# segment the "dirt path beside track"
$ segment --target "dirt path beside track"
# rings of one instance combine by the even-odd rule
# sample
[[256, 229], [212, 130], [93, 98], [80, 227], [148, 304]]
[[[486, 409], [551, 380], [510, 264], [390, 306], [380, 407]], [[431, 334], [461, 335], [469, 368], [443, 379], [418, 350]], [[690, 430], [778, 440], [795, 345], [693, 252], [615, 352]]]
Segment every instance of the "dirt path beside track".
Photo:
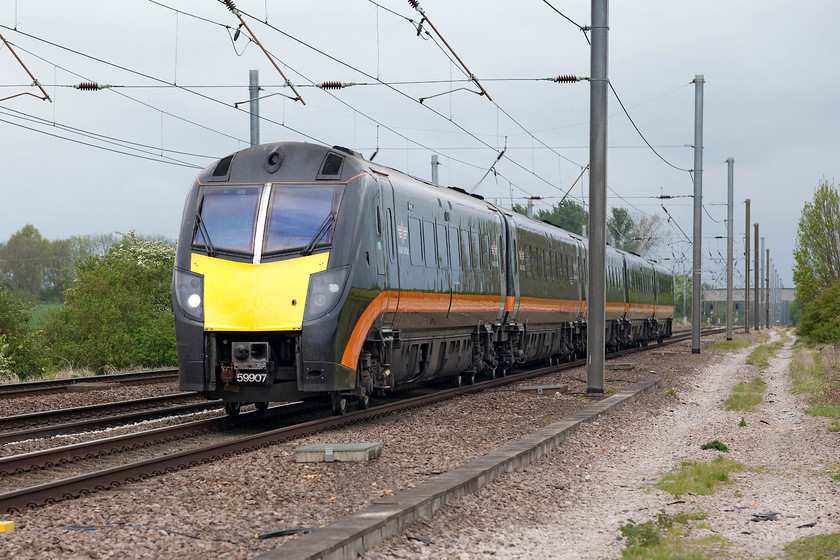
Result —
[[[705, 513], [708, 519], [689, 527], [687, 538], [696, 543], [705, 538], [702, 550], [713, 558], [763, 558], [782, 554], [784, 545], [802, 537], [840, 532], [840, 484], [830, 476], [840, 459], [837, 451], [840, 434], [828, 432], [829, 419], [804, 415], [805, 403], [790, 391], [789, 365], [793, 350], [789, 341], [763, 372], [745, 362], [752, 348], [723, 354], [698, 373], [673, 385], [673, 396], [644, 398], [595, 424], [585, 426], [544, 460], [501, 478], [478, 493], [465, 498], [366, 554], [367, 560], [397, 557], [414, 558], [554, 558], [587, 559], [620, 558], [625, 543], [619, 528], [631, 519], [637, 524], [656, 518], [658, 513]], [[721, 454], [748, 467], [745, 472], [730, 474], [731, 484], [722, 486], [712, 496], [683, 495], [679, 499], [655, 487], [658, 480], [685, 461], [710, 461]], [[755, 412], [731, 412], [721, 406], [737, 383], [761, 376], [767, 384], [764, 401]], [[701, 449], [701, 445], [716, 439], [728, 445], [729, 453]], [[777, 513], [768, 520], [759, 520], [762, 513]], [[775, 331], [771, 341], [780, 337]]]

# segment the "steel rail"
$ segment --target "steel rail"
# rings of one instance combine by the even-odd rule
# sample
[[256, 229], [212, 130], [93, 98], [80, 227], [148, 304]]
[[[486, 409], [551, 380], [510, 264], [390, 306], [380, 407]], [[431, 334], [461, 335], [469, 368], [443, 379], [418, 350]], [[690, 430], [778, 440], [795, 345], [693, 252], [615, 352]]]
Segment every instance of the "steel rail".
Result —
[[[289, 440], [409, 409], [447, 400], [451, 398], [580, 366], [584, 360], [509, 375], [495, 379], [402, 400], [341, 416], [335, 416], [253, 434], [228, 442], [220, 443], [76, 476], [6, 493], [0, 495], [0, 512], [13, 512], [43, 504], [50, 504], [62, 499], [71, 499], [98, 491], [169, 472], [173, 472], [268, 446], [280, 442]], [[691, 332], [675, 335], [654, 346], [634, 348], [610, 354], [611, 358], [679, 343], [691, 337]], [[724, 329], [709, 329], [704, 334], [722, 333]]]
[[114, 410], [123, 410], [131, 408], [139, 409], [168, 404], [180, 400], [196, 400], [196, 393], [182, 392], [168, 395], [121, 401], [50, 410], [9, 416], [0, 417], [0, 429], [20, 424], [35, 422], [43, 422], [68, 417], [72, 418]]
[[28, 429], [11, 432], [0, 433], [0, 443], [8, 443], [59, 435], [75, 433], [83, 431], [113, 427], [117, 425], [148, 420], [168, 416], [193, 413], [222, 407], [222, 401], [209, 401], [203, 402], [128, 413], [67, 423]]
[[159, 382], [165, 380], [176, 380], [178, 376], [178, 368], [163, 368], [148, 371], [59, 379], [34, 381], [18, 383], [0, 384], [0, 397], [15, 397], [25, 395], [65, 392], [73, 385], [96, 384], [132, 385]]

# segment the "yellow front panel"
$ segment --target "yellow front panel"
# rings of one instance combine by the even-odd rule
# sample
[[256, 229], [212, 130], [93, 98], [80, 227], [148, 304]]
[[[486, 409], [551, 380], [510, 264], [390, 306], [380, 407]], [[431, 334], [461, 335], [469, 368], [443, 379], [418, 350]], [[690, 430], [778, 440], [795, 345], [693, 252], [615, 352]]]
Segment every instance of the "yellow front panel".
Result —
[[191, 257], [191, 271], [204, 276], [204, 330], [256, 331], [297, 330], [301, 329], [310, 274], [326, 270], [329, 253], [322, 253], [276, 262], [257, 264], [235, 262], [193, 253]]

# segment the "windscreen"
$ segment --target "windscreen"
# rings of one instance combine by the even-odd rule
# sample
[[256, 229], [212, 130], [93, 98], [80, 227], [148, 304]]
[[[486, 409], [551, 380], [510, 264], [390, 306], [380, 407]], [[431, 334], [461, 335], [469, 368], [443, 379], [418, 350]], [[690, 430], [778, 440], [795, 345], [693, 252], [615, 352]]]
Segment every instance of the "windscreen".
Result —
[[343, 185], [324, 184], [315, 186], [309, 185], [283, 185], [275, 184], [273, 187], [268, 212], [263, 250], [263, 254], [280, 253], [331, 244], [334, 222], [343, 190]]
[[193, 241], [193, 245], [216, 251], [246, 254], [254, 254], [254, 237], [257, 214], [262, 185], [206, 190], [203, 195]]

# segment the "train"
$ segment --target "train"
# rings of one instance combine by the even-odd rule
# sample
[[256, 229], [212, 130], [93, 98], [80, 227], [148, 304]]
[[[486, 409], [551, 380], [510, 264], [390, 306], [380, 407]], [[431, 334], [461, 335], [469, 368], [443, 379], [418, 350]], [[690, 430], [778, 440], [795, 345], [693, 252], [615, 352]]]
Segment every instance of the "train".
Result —
[[[586, 354], [588, 247], [585, 238], [502, 207], [460, 188], [441, 186], [373, 162], [344, 147], [282, 141], [249, 147], [216, 161], [198, 174], [186, 197], [177, 244], [172, 293], [181, 389], [224, 400], [227, 413], [236, 416], [244, 403], [264, 410], [270, 402], [322, 399], [336, 415], [345, 413], [350, 404], [367, 409], [372, 397], [406, 385], [448, 377], [456, 384], [475, 382], [476, 376], [499, 377], [521, 363], [571, 361]], [[649, 344], [671, 336], [674, 311], [674, 275], [658, 263], [608, 246], [606, 258], [606, 350]]]

